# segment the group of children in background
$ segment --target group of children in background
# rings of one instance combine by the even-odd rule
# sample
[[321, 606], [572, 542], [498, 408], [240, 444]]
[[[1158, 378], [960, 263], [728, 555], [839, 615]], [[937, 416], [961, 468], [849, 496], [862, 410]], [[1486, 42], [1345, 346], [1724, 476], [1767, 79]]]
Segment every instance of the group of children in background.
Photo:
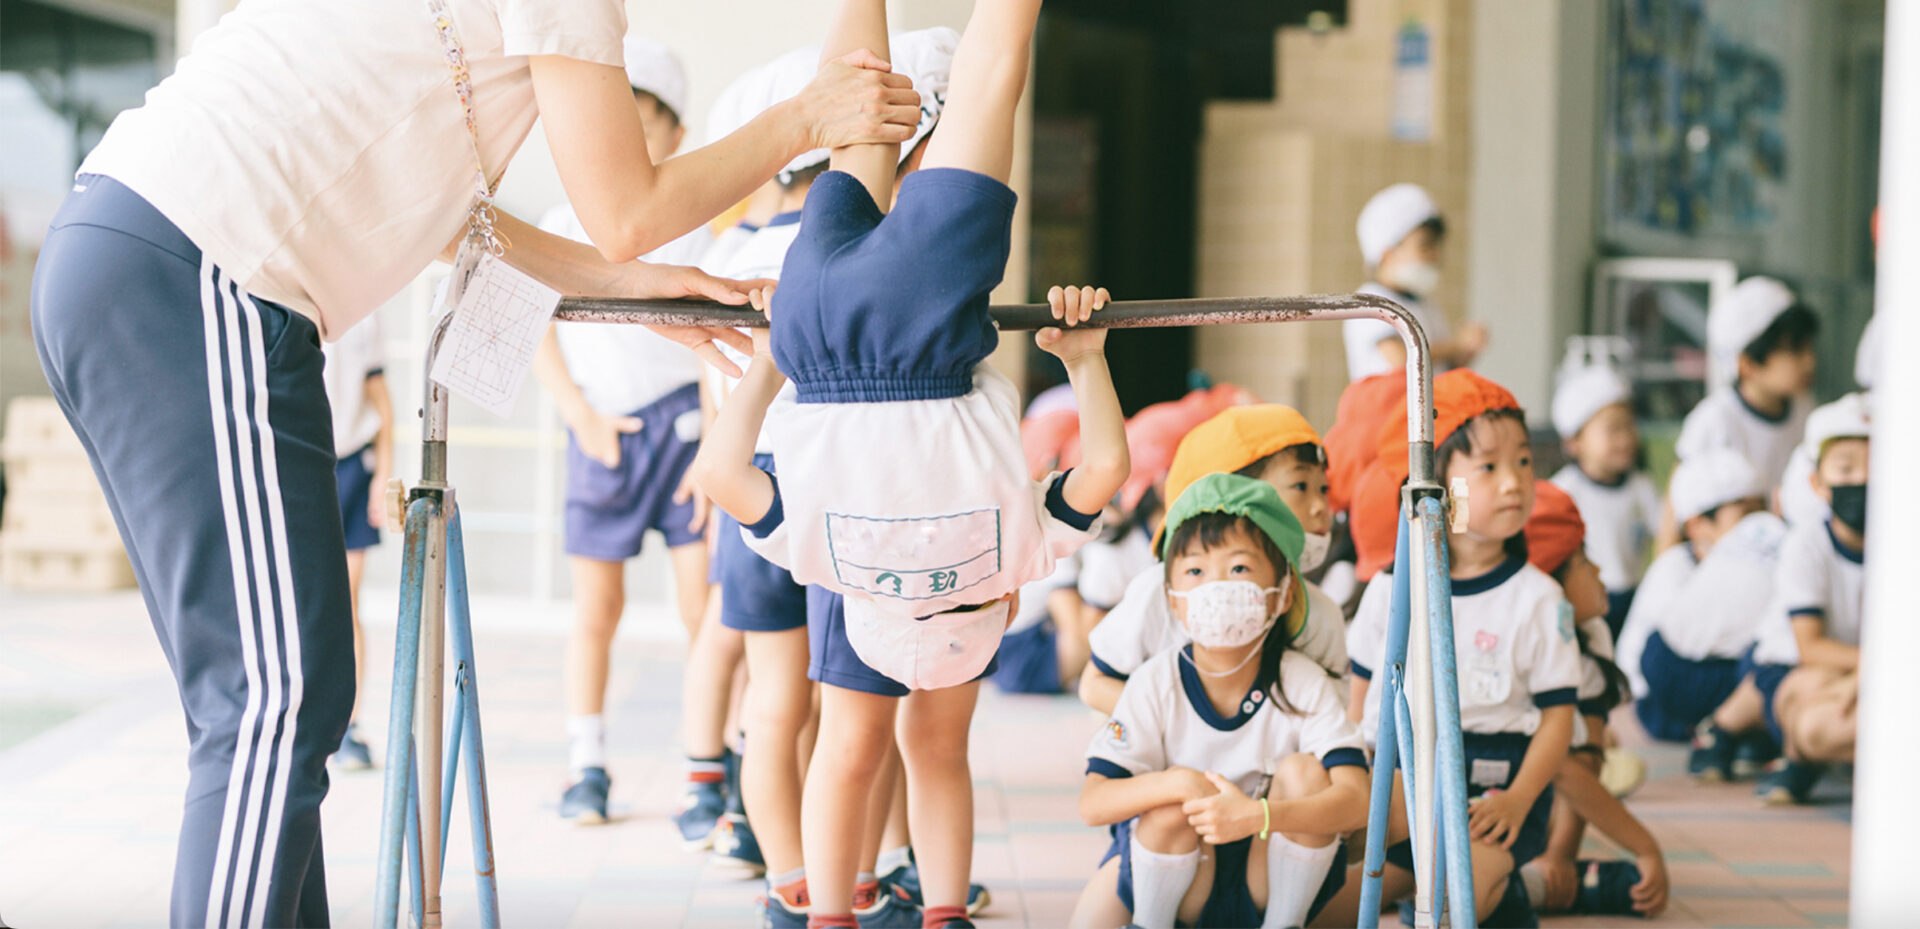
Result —
[[[802, 154], [751, 200], [739, 222], [714, 236], [702, 229], [646, 258], [769, 283], [752, 301], [771, 316], [739, 378], [703, 375], [692, 353], [638, 327], [556, 326], [535, 365], [569, 429], [565, 534], [578, 612], [565, 663], [569, 772], [561, 816], [606, 823], [610, 790], [603, 715], [611, 643], [624, 606], [623, 568], [651, 531], [665, 537], [689, 644], [683, 712], [687, 786], [675, 822], [686, 844], [766, 879], [762, 926], [964, 926], [991, 898], [969, 875], [973, 834], [967, 735], [981, 679], [1018, 693], [1073, 693], [1107, 719], [1088, 746], [1080, 812], [1112, 835], [1073, 917], [1079, 927], [1353, 925], [1386, 643], [1400, 489], [1407, 476], [1405, 354], [1392, 328], [1369, 320], [1344, 324], [1351, 383], [1325, 439], [1299, 412], [1222, 384], [1121, 420], [1099, 330], [1076, 327], [1107, 302], [1105, 291], [1056, 287], [1048, 296], [1059, 326], [1038, 336], [1070, 377], [1019, 412], [1014, 387], [985, 362], [996, 343], [985, 300], [1004, 270], [1014, 196], [1004, 183], [1038, 0], [980, 0], [964, 37], [944, 28], [889, 35], [879, 0], [843, 0], [826, 39], [749, 71], [719, 96], [707, 129], [717, 139], [801, 90], [822, 60], [870, 47], [915, 81], [923, 117], [908, 143]], [[1779, 281], [1751, 277], [1711, 306], [1707, 336], [1717, 382], [1685, 421], [1664, 498], [1645, 469], [1629, 380], [1607, 353], [1582, 352], [1561, 372], [1550, 413], [1568, 462], [1548, 480], [1537, 474], [1526, 414], [1508, 391], [1468, 368], [1487, 336], [1431, 309], [1445, 224], [1425, 191], [1400, 183], [1369, 202], [1356, 229], [1375, 292], [1413, 308], [1434, 342], [1435, 474], [1468, 490], [1468, 516], [1448, 537], [1475, 886], [1482, 925], [1530, 925], [1539, 911], [1655, 915], [1667, 904], [1662, 850], [1620, 800], [1644, 775], [1608, 726], [1624, 705], [1653, 739], [1691, 741], [1690, 772], [1707, 781], [1756, 776], [1768, 802], [1805, 802], [1825, 769], [1851, 761], [1863, 593], [1871, 370], [1861, 364], [1861, 392], [1815, 409], [1809, 400], [1818, 317]], [[371, 321], [328, 350], [348, 547], [377, 542], [382, 478], [392, 472], [392, 418]], [[630, 39], [626, 66], [656, 162], [684, 139], [685, 73], [665, 47]], [[1384, 885], [1389, 902], [1412, 893], [1412, 852], [1397, 789]], [[1632, 854], [1632, 861], [1578, 860], [1588, 823]], [[542, 226], [585, 240], [565, 206]], [[354, 728], [336, 760], [371, 763]]]

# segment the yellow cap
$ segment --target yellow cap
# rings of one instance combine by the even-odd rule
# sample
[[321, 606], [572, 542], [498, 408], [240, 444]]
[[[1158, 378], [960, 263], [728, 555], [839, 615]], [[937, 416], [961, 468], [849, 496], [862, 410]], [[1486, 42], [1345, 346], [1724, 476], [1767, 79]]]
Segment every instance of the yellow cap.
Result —
[[1300, 413], [1290, 407], [1279, 404], [1256, 404], [1226, 409], [1193, 429], [1180, 442], [1169, 470], [1165, 491], [1166, 500], [1176, 500], [1195, 481], [1211, 473], [1235, 472], [1283, 449], [1303, 444], [1322, 445], [1319, 435]]

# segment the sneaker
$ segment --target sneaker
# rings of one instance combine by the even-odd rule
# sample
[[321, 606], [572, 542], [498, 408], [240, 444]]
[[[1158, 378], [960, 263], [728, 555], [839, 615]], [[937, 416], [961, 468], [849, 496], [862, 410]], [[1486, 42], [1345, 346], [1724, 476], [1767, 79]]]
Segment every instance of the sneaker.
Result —
[[560, 803], [560, 817], [581, 825], [600, 825], [608, 822], [608, 798], [610, 779], [604, 768], [596, 766], [583, 768], [580, 780], [567, 788]]
[[726, 801], [723, 782], [689, 782], [681, 798], [679, 808], [673, 817], [686, 848], [703, 851], [712, 846], [717, 823], [721, 820]]
[[1741, 739], [1716, 725], [1709, 719], [1701, 723], [1695, 730], [1688, 759], [1688, 773], [1697, 780], [1704, 782], [1723, 782], [1732, 780], [1735, 757]]
[[[925, 907], [917, 861], [909, 848], [908, 863], [879, 878], [881, 885], [899, 889], [908, 901], [917, 907]], [[982, 884], [970, 883], [966, 903], [968, 917], [976, 915], [992, 903], [990, 892]]]
[[1761, 776], [1756, 788], [1756, 795], [1768, 806], [1805, 804], [1824, 772], [1824, 767], [1816, 764], [1789, 761], [1783, 758], [1768, 767]]
[[1739, 737], [1732, 768], [1733, 774], [1740, 779], [1754, 778], [1765, 770], [1767, 766], [1780, 757], [1781, 751], [1770, 735], [1762, 730]]
[[1635, 909], [1631, 891], [1641, 880], [1641, 873], [1634, 863], [1626, 861], [1606, 861], [1584, 860], [1577, 863], [1580, 879], [1574, 902], [1568, 912], [1592, 915], [1642, 915]]
[[756, 901], [761, 910], [757, 924], [762, 929], [806, 929], [808, 922], [808, 907], [804, 900], [796, 907], [790, 905], [769, 887], [765, 896]]
[[900, 890], [883, 885], [872, 904], [864, 908], [856, 906], [854, 914], [861, 929], [922, 929], [922, 912], [920, 907], [910, 902]]
[[757, 876], [765, 873], [764, 858], [748, 822], [744, 817], [728, 813], [713, 830], [712, 849], [712, 860], [715, 865], [750, 872]]
[[366, 770], [374, 767], [369, 748], [366, 743], [359, 738], [357, 726], [350, 725], [343, 737], [342, 742], [331, 760], [335, 767], [343, 772]]

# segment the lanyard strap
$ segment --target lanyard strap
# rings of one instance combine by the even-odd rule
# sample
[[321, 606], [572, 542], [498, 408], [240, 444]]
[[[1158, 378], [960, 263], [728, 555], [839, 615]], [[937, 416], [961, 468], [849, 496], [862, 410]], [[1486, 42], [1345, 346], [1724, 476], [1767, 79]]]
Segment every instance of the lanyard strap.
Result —
[[451, 13], [444, 0], [427, 0], [448, 67], [454, 77], [454, 88], [464, 112], [464, 121], [474, 159], [474, 199], [468, 218], [468, 239], [484, 246], [486, 251], [498, 257], [504, 252], [504, 245], [494, 228], [495, 217], [493, 197], [498, 182], [487, 178], [481, 156], [472, 97], [472, 81], [463, 47], [460, 43]]

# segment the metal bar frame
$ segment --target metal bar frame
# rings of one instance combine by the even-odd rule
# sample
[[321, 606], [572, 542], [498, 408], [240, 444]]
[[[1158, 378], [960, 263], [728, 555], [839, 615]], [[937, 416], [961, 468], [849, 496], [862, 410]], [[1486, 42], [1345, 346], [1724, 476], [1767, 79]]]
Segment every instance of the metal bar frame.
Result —
[[[1082, 324], [1105, 329], [1379, 319], [1392, 325], [1407, 348], [1409, 472], [1396, 559], [1395, 592], [1382, 697], [1381, 746], [1376, 759], [1360, 925], [1377, 926], [1389, 793], [1396, 760], [1411, 772], [1405, 783], [1409, 824], [1428, 852], [1416, 858], [1417, 903], [1425, 926], [1432, 925], [1437, 879], [1446, 876], [1454, 926], [1472, 929], [1474, 906], [1466, 830], [1465, 787], [1453, 653], [1443, 494], [1433, 470], [1432, 368], [1427, 338], [1417, 319], [1391, 300], [1362, 293], [1117, 302]], [[459, 758], [465, 756], [483, 926], [497, 926], [499, 914], [462, 541], [447, 472], [448, 391], [429, 376], [453, 314], [448, 312], [434, 324], [423, 369], [421, 481], [409, 494], [376, 898], [377, 925], [395, 926], [403, 854], [414, 849], [414, 915], [421, 927], [440, 926], [440, 880]], [[765, 327], [763, 314], [702, 301], [569, 298], [561, 301], [555, 320], [667, 327]], [[1054, 324], [1047, 304], [993, 306], [993, 319], [1001, 330], [1033, 330]], [[451, 740], [443, 745], [444, 655], [450, 593], [456, 668]], [[1419, 569], [1427, 582], [1415, 587], [1407, 579]], [[1413, 526], [1420, 544], [1409, 544]]]

